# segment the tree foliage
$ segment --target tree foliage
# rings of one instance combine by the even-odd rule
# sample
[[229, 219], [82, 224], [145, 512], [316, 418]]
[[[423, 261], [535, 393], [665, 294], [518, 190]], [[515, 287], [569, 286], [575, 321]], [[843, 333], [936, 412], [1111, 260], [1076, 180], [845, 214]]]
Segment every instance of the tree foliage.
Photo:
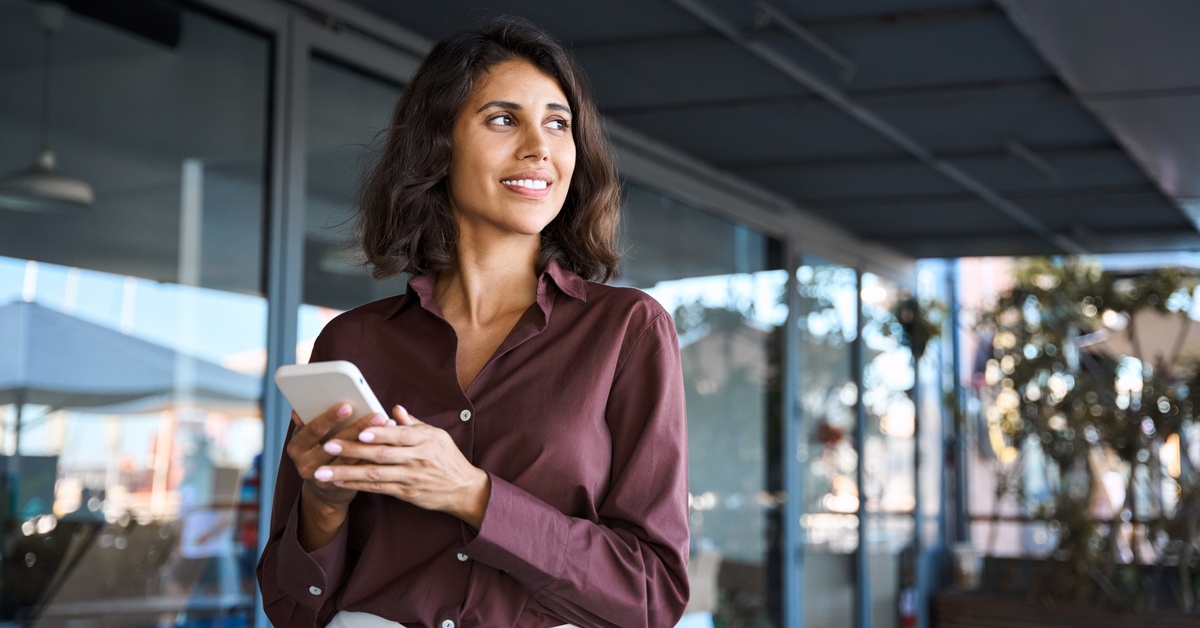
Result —
[[[1045, 594], [1102, 599], [1137, 608], [1154, 602], [1144, 569], [1130, 569], [1131, 564], [1177, 571], [1179, 604], [1190, 611], [1194, 606], [1200, 547], [1197, 521], [1200, 510], [1200, 477], [1191, 454], [1200, 408], [1200, 382], [1194, 362], [1158, 362], [1114, 351], [1105, 339], [1132, 332], [1134, 318], [1155, 311], [1187, 324], [1197, 282], [1196, 274], [1178, 267], [1124, 275], [1104, 270], [1092, 259], [1018, 259], [1014, 285], [980, 316], [981, 332], [991, 339], [983, 389], [987, 399], [986, 424], [1000, 450], [996, 458], [1000, 497], [1015, 499], [1053, 535], [1054, 578], [1047, 578]], [[1114, 478], [1120, 476], [1124, 499], [1113, 508]], [[1031, 476], [1044, 491], [1029, 491]], [[1162, 452], [1177, 456], [1166, 464]]]

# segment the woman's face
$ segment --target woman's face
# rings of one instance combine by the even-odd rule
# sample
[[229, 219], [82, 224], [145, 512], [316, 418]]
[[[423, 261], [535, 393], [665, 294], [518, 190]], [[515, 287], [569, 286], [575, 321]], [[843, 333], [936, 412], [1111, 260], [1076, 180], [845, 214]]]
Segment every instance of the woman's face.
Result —
[[460, 234], [473, 236], [512, 235], [536, 236], [553, 220], [563, 206], [575, 165], [576, 153], [571, 127], [572, 115], [566, 97], [556, 81], [524, 60], [514, 60], [495, 65], [477, 80], [457, 116], [451, 136], [452, 157], [448, 175], [448, 185], [451, 207], [459, 224]]

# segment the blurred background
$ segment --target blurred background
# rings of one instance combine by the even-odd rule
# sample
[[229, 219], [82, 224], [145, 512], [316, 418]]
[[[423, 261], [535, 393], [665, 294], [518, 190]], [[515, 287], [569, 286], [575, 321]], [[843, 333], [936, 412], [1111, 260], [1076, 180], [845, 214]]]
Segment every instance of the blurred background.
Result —
[[0, 0], [0, 626], [265, 626], [253, 577], [289, 409], [267, 378], [279, 364], [307, 361], [313, 337], [339, 311], [404, 291], [404, 277], [378, 283], [360, 266], [348, 223], [360, 174], [371, 163], [393, 106], [431, 43], [465, 25], [505, 12], [531, 18], [568, 44], [589, 76], [620, 162], [624, 191], [620, 284], [645, 289], [673, 313], [680, 338], [689, 415], [693, 595], [684, 626], [903, 627], [1042, 624], [1050, 608], [1079, 610], [1056, 625], [1174, 625], [1194, 621], [1200, 571], [1200, 434], [1195, 434], [1196, 371], [1195, 282], [1200, 256], [1200, 4], [1191, 0], [620, 0], [592, 3], [335, 0]]

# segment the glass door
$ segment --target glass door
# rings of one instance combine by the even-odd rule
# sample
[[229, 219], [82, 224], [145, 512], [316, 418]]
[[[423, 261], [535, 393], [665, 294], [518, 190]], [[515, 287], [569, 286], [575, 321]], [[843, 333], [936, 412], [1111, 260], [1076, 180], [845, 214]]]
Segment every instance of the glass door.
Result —
[[[54, 149], [58, 171], [91, 188], [95, 202], [71, 211], [43, 211], [37, 203], [0, 202], [0, 415], [4, 422], [0, 530], [5, 548], [0, 569], [0, 623], [89, 621], [111, 626], [161, 625], [249, 616], [253, 613], [257, 463], [263, 443], [261, 405], [268, 307], [262, 283], [266, 218], [271, 38], [215, 15], [172, 3], [129, 5], [129, 20], [62, 10], [60, 28], [49, 41], [41, 36], [44, 4], [9, 0], [0, 2], [0, 35], [7, 59], [0, 71], [0, 186], [12, 181], [45, 145]], [[129, 28], [137, 20], [153, 20], [154, 30]]]

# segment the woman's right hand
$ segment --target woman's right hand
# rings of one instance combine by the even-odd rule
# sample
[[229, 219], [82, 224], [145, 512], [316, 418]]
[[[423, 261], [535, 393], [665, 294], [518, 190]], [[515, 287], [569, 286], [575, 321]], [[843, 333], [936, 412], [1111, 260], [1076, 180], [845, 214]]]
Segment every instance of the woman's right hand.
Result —
[[332, 438], [355, 440], [362, 430], [368, 427], [379, 427], [395, 423], [381, 414], [368, 415], [334, 433], [335, 429], [346, 420], [352, 411], [350, 404], [341, 403], [332, 407], [305, 425], [293, 410], [291, 417], [296, 426], [287, 447], [287, 453], [295, 465], [300, 476], [305, 482], [302, 495], [304, 500], [316, 500], [317, 504], [309, 503], [308, 507], [323, 506], [322, 510], [345, 512], [357, 491], [315, 479], [314, 472], [320, 467], [327, 465], [348, 465], [357, 464], [358, 460], [331, 455], [323, 449], [324, 443]]

